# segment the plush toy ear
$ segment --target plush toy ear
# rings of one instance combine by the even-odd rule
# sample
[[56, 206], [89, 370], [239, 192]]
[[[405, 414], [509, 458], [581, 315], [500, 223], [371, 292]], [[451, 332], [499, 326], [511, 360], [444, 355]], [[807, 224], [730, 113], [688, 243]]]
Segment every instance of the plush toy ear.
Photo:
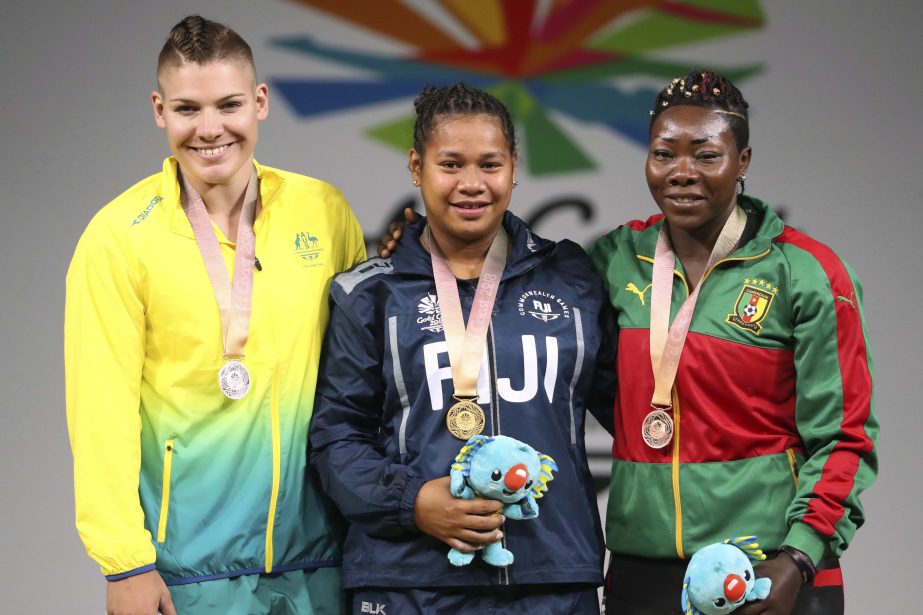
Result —
[[475, 435], [462, 447], [450, 469], [450, 492], [456, 497], [462, 497], [466, 487], [465, 482], [465, 478], [470, 476], [470, 471], [471, 459], [482, 446], [492, 439], [482, 435]]
[[688, 587], [691, 581], [691, 577], [687, 574], [684, 579], [683, 584], [683, 588], [681, 598], [681, 606], [684, 615], [703, 615], [702, 612], [692, 605], [688, 593]]
[[757, 536], [753, 535], [748, 536], [734, 537], [727, 539], [723, 542], [737, 547], [747, 555], [751, 561], [762, 561], [766, 559], [766, 556], [760, 547], [757, 541]]
[[465, 489], [465, 475], [461, 468], [457, 468], [455, 463], [453, 465], [450, 474], [450, 493], [457, 498], [461, 498]]
[[553, 472], [559, 471], [555, 461], [550, 456], [543, 454], [539, 454], [539, 458], [541, 465], [540, 473], [531, 490], [532, 494], [535, 499], [540, 499], [548, 488], [547, 483], [553, 479]]
[[467, 441], [467, 442], [461, 449], [451, 467], [454, 470], [462, 470], [466, 476], [470, 474], [470, 459], [483, 445], [490, 441], [489, 437], [481, 435], [475, 435]]

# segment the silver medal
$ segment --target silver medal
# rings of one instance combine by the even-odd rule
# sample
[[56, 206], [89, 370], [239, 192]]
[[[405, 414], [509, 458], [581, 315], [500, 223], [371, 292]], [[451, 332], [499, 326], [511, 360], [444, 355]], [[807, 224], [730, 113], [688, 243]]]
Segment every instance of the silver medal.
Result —
[[250, 374], [244, 365], [239, 360], [229, 360], [220, 370], [218, 374], [218, 379], [219, 385], [224, 395], [230, 399], [237, 400], [242, 398], [248, 393], [250, 386]]

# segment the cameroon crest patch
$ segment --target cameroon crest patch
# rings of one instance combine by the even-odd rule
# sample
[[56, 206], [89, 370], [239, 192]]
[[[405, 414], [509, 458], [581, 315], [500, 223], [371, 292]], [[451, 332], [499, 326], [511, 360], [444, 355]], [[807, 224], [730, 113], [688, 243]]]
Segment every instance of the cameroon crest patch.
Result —
[[747, 278], [734, 307], [734, 313], [728, 314], [726, 321], [740, 328], [751, 332], [756, 335], [760, 335], [762, 328], [761, 322], [766, 316], [772, 304], [775, 295], [779, 289], [763, 279], [751, 279]]

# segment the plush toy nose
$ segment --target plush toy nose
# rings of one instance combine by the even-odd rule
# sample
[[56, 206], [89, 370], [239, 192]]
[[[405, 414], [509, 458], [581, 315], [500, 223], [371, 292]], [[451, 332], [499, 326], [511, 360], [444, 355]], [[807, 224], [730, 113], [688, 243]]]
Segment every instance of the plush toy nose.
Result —
[[724, 585], [724, 592], [727, 599], [732, 602], [737, 602], [745, 595], [746, 589], [746, 584], [742, 578], [735, 574], [730, 574], [725, 578]]
[[517, 464], [511, 468], [505, 475], [504, 482], [508, 490], [512, 491], [516, 491], [523, 487], [528, 479], [528, 470], [524, 464]]

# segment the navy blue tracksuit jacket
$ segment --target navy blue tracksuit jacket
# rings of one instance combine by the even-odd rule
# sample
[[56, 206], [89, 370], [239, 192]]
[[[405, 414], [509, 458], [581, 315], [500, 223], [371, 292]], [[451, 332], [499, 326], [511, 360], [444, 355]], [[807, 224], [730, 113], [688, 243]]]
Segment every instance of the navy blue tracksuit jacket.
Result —
[[[553, 242], [535, 236], [522, 221], [507, 211], [503, 223], [510, 237], [511, 251], [495, 302], [480, 374], [477, 400], [488, 417], [483, 434], [513, 436], [554, 457], [559, 469], [540, 503], [539, 518], [504, 523], [505, 545], [516, 558], [507, 568], [492, 568], [477, 556], [469, 566], [453, 567], [447, 559], [448, 545], [417, 530], [413, 522], [414, 501], [423, 482], [445, 476], [463, 443], [448, 432], [444, 416], [452, 402], [453, 384], [429, 255], [419, 243], [423, 222], [407, 227], [404, 241], [391, 259], [373, 259], [334, 278], [330, 293], [333, 305], [324, 348], [310, 438], [312, 460], [327, 492], [350, 523], [344, 547], [343, 587], [445, 587], [523, 584], [601, 584], [604, 547], [596, 500], [583, 442], [585, 411], [588, 407], [611, 430], [615, 377], [615, 330], [601, 283], [584, 251], [571, 241]], [[476, 281], [457, 282], [466, 321], [476, 288]]]

